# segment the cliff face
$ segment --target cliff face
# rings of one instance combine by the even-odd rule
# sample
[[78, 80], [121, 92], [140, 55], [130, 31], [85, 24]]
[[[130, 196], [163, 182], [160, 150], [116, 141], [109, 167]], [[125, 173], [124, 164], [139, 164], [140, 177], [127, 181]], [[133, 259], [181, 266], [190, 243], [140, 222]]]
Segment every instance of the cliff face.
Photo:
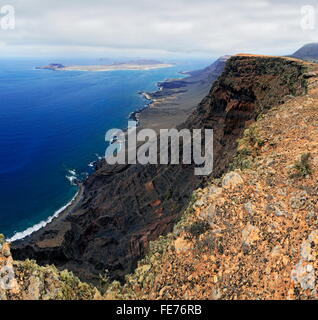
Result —
[[[98, 275], [108, 270], [112, 279], [121, 279], [135, 268], [137, 262], [144, 254], [149, 242], [171, 231], [173, 226], [189, 203], [193, 190], [207, 181], [208, 177], [203, 179], [193, 174], [193, 165], [132, 165], [112, 167], [102, 163], [99, 168], [84, 184], [85, 188], [83, 198], [70, 215], [55, 221], [23, 241], [13, 243], [12, 252], [15, 259], [33, 258], [40, 264], [54, 264], [58, 267], [71, 270], [82, 279], [93, 282], [98, 281]], [[233, 57], [227, 62], [225, 70], [219, 80], [215, 82], [208, 96], [202, 101], [197, 109], [180, 128], [214, 128], [214, 166], [213, 177], [218, 177], [227, 169], [235, 154], [237, 146], [237, 140], [241, 135], [245, 127], [255, 120], [257, 116], [263, 112], [295, 95], [303, 95], [306, 91], [306, 82], [303, 77], [307, 67], [299, 61], [283, 58], [241, 55]]]
[[229, 163], [236, 151], [237, 142], [237, 138], [240, 137], [244, 128], [254, 121], [260, 114], [264, 113], [272, 107], [287, 100], [292, 96], [303, 95], [306, 91], [306, 84], [305, 75], [307, 67], [298, 60], [276, 57], [242, 55], [233, 56], [228, 62], [223, 73], [213, 86], [208, 95], [200, 104], [197, 109], [187, 121], [186, 126], [190, 128], [214, 128], [214, 171], [213, 176], [220, 176], [227, 168]]

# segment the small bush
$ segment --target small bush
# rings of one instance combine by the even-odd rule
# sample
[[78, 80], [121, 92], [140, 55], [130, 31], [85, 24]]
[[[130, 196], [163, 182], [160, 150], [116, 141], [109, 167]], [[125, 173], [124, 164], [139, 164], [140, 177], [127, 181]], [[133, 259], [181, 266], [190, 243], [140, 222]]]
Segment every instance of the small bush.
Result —
[[0, 246], [4, 244], [5, 242], [5, 236], [2, 234], [0, 234]]
[[296, 173], [295, 173], [290, 176], [293, 178], [302, 178], [312, 174], [312, 171], [309, 163], [310, 153], [306, 153], [301, 155], [300, 161], [298, 161], [294, 166], [295, 171], [296, 169]]
[[241, 170], [250, 169], [252, 165], [251, 162], [252, 157], [251, 156], [250, 157], [251, 153], [247, 148], [246, 150], [245, 148], [239, 151], [238, 151], [231, 164], [230, 165], [230, 170], [241, 169]]
[[215, 248], [215, 239], [211, 236], [207, 236], [202, 240], [197, 242], [195, 246], [195, 247], [200, 253], [207, 252], [212, 252]]
[[186, 231], [188, 235], [186, 237], [187, 240], [192, 240], [193, 238], [197, 238], [202, 234], [203, 234], [208, 230], [210, 229], [210, 226], [208, 222], [204, 221], [198, 221], [185, 228], [185, 232]]
[[76, 276], [74, 276], [72, 272], [66, 270], [62, 270], [64, 271], [59, 272], [59, 276], [61, 283], [60, 291], [59, 291], [58, 295], [59, 295], [58, 299], [67, 300], [89, 300], [93, 299], [95, 291], [93, 287], [90, 285], [86, 283], [82, 283]]
[[99, 284], [101, 293], [104, 294], [107, 290], [111, 282], [110, 283], [109, 271], [107, 270], [105, 270], [104, 273], [99, 275]]
[[261, 137], [260, 136], [258, 131], [256, 127], [254, 126], [252, 126], [250, 127], [244, 131], [243, 138], [241, 139], [241, 143], [253, 146], [257, 145], [257, 146], [261, 147], [265, 144], [265, 140]]

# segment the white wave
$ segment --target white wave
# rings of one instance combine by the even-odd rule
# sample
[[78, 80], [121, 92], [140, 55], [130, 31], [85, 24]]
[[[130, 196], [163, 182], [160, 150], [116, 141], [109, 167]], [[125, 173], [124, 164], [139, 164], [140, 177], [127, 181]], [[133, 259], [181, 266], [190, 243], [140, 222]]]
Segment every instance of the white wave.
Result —
[[70, 182], [70, 184], [74, 186], [74, 185], [78, 185], [76, 184], [77, 178], [77, 176], [66, 176], [66, 177]]
[[75, 185], [77, 185], [77, 182], [76, 184], [78, 177], [77, 173], [75, 169], [71, 169], [69, 170], [68, 171], [69, 175], [67, 175], [65, 176], [68, 181], [69, 179], [70, 184], [74, 186]]
[[90, 167], [94, 167], [95, 161], [93, 161], [89, 163], [88, 166]]
[[54, 218], [58, 217], [61, 212], [62, 212], [74, 202], [79, 193], [79, 190], [75, 195], [71, 200], [71, 201], [64, 206], [58, 210], [51, 216], [46, 220], [39, 223], [33, 226], [28, 228], [25, 230], [21, 232], [17, 232], [10, 238], [5, 240], [8, 242], [13, 242], [17, 240], [20, 240], [28, 236], [44, 227], [51, 222]]
[[73, 170], [71, 169], [67, 171], [73, 176], [76, 176], [76, 170]]

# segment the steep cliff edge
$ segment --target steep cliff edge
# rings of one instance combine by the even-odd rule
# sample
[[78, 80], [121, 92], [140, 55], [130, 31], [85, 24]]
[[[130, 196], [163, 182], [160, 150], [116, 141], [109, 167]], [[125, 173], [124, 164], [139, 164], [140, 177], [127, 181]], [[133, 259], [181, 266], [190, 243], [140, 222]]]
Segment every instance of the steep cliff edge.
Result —
[[237, 138], [241, 136], [244, 128], [253, 122], [260, 114], [265, 113], [274, 106], [287, 100], [292, 96], [296, 96], [304, 94], [307, 89], [306, 76], [308, 65], [296, 59], [255, 55], [239, 54], [231, 58], [226, 65], [225, 70], [213, 86], [209, 94], [200, 104], [195, 112], [190, 116], [185, 125], [189, 128], [214, 128], [214, 163], [213, 176], [220, 176], [228, 166], [236, 151], [237, 142]]
[[218, 179], [210, 179], [206, 187], [196, 190], [195, 198], [171, 233], [150, 244], [149, 253], [139, 264], [134, 273], [126, 277], [126, 284], [122, 286], [115, 282], [109, 287], [105, 298], [112, 299], [283, 299], [318, 299], [318, 187], [318, 65], [306, 65], [311, 71], [306, 75], [308, 90], [307, 95], [296, 97], [289, 97], [287, 101], [277, 104], [246, 129], [238, 144], [236, 154], [228, 172]]
[[[33, 258], [40, 264], [53, 264], [60, 268], [67, 268], [84, 280], [96, 283], [100, 275], [108, 270], [112, 279], [121, 279], [135, 268], [138, 260], [143, 256], [150, 242], [171, 231], [190, 201], [194, 190], [201, 185], [210, 181], [209, 176], [203, 179], [193, 175], [193, 165], [132, 165], [112, 167], [102, 163], [98, 170], [85, 181], [83, 199], [70, 215], [55, 221], [23, 241], [12, 244], [12, 252], [15, 259]], [[306, 73], [310, 65], [294, 59], [274, 57], [239, 55], [228, 60], [225, 70], [220, 78], [213, 86], [209, 94], [200, 104], [198, 108], [182, 127], [191, 128], [214, 128], [214, 154], [215, 164], [212, 177], [219, 177], [227, 170], [236, 152], [238, 139], [246, 127], [262, 113], [294, 96], [303, 95], [307, 89]]]

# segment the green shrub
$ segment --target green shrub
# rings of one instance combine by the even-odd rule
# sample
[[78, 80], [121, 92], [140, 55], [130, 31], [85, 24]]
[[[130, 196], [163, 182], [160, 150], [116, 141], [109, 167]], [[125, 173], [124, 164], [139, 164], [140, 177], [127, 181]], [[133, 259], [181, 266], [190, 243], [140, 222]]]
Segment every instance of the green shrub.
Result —
[[242, 169], [240, 170], [250, 169], [252, 165], [251, 162], [252, 156], [251, 158], [250, 153], [247, 149], [243, 149], [239, 151], [238, 151], [231, 164], [229, 169], [232, 171], [236, 169]]
[[208, 230], [210, 229], [210, 226], [208, 222], [204, 221], [198, 221], [191, 224], [191, 225], [185, 228], [185, 230], [187, 234], [186, 239], [191, 240], [194, 238], [198, 238], [201, 234], [203, 234]]
[[260, 136], [255, 126], [252, 126], [250, 127], [244, 131], [244, 136], [243, 134], [242, 142], [247, 144], [251, 146], [255, 146], [256, 145], [260, 147], [264, 145], [265, 144], [265, 140], [261, 137]]
[[309, 161], [310, 155], [310, 153], [306, 153], [301, 155], [300, 161], [298, 161], [294, 166], [295, 171], [296, 169], [296, 173], [292, 174], [291, 177], [294, 178], [302, 178], [312, 174], [312, 172]]
[[208, 236], [201, 240], [196, 243], [195, 247], [200, 253], [207, 252], [212, 252], [215, 248], [215, 240], [212, 236], [208, 235]]
[[5, 242], [5, 236], [2, 234], [0, 234], [0, 246], [2, 246]]

